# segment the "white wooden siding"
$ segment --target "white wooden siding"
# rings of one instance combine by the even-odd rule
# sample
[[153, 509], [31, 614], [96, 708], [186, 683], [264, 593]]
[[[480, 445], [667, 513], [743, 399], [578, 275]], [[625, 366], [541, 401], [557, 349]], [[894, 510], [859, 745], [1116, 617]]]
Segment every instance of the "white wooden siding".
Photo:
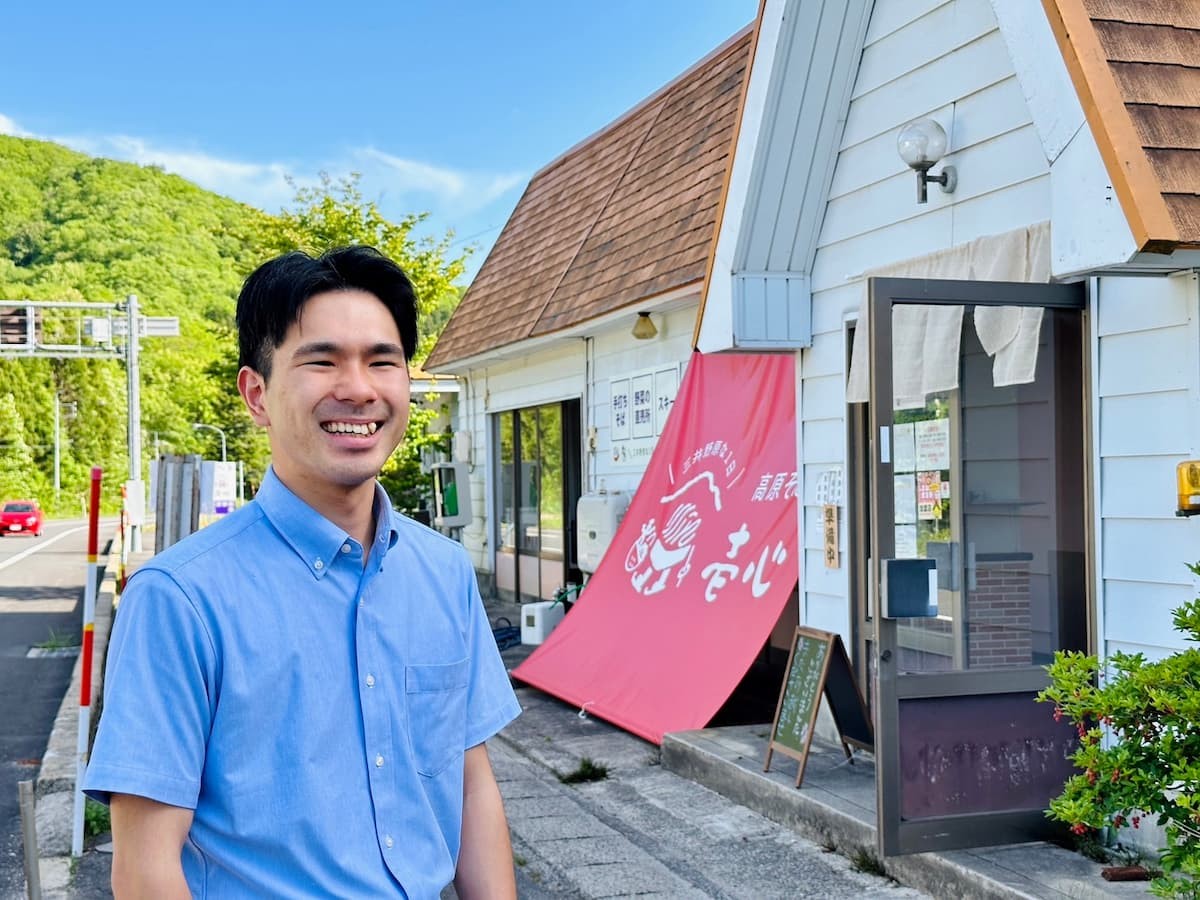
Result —
[[[1166, 392], [1187, 391], [1196, 361], [1189, 345], [1189, 335], [1186, 327], [1173, 326], [1113, 335], [1103, 338], [1101, 366], [1099, 370], [1099, 388], [1101, 396], [1108, 397]], [[1104, 356], [1111, 356], [1117, 364], [1104, 366]]]
[[[1049, 167], [988, 0], [879, 0], [875, 4], [812, 268], [814, 344], [803, 352], [802, 423], [805, 495], [802, 615], [803, 621], [849, 634], [848, 565], [837, 571], [824, 569], [815, 483], [829, 465], [845, 466], [845, 378], [844, 320], [861, 308], [866, 271], [1050, 219]], [[957, 192], [948, 195], [931, 185], [928, 204], [917, 205], [915, 178], [896, 153], [896, 135], [902, 126], [920, 117], [934, 117], [948, 129], [949, 147], [945, 161], [958, 167]], [[848, 535], [844, 514], [841, 543], [846, 548]]]
[[[610, 379], [641, 370], [688, 360], [697, 304], [693, 302], [664, 314], [654, 313], [660, 337], [649, 341], [637, 341], [630, 336], [634, 314], [600, 331], [590, 339], [574, 338], [543, 347], [527, 356], [495, 362], [469, 373], [470, 388], [461, 407], [460, 428], [471, 431], [473, 467], [470, 474], [475, 521], [463, 531], [463, 540], [478, 570], [492, 572], [494, 564], [488, 513], [492, 474], [491, 418], [495, 413], [573, 399], [582, 400], [581, 415], [584, 491], [595, 490], [602, 478], [607, 490], [635, 491], [643, 470], [614, 466], [611, 460], [610, 413]], [[596, 427], [596, 452], [588, 452], [588, 426]]]
[[1195, 596], [1194, 580], [1184, 563], [1200, 560], [1200, 520], [1175, 518], [1175, 466], [1184, 459], [1200, 457], [1200, 338], [1200, 286], [1195, 275], [1169, 278], [1100, 278], [1096, 313], [1097, 341], [1097, 389], [1099, 493], [1100, 590], [1103, 653], [1125, 650], [1159, 658], [1185, 645], [1172, 623], [1171, 610]]
[[[965, 46], [995, 30], [996, 24], [990, 6], [943, 2], [914, 19], [891, 30], [874, 33], [870, 27], [853, 93], [855, 99], [937, 61], [949, 50]], [[929, 39], [936, 32], [938, 40]]]
[[[1186, 454], [1185, 432], [1181, 425], [1189, 420], [1190, 398], [1187, 391], [1178, 390], [1168, 392], [1135, 394], [1110, 397], [1100, 396], [1100, 451], [1102, 458], [1114, 456], [1148, 456], [1173, 453]], [[1105, 347], [1101, 341], [1101, 366], [1123, 364], [1116, 360], [1104, 361]], [[1140, 360], [1136, 365], [1152, 365], [1154, 360]]]
[[[993, 30], [965, 46], [947, 46], [945, 35], [930, 31], [924, 33], [926, 47], [940, 50], [942, 55], [853, 100], [848, 114], [842, 147], [852, 146], [888, 130], [897, 129], [906, 123], [959, 100], [1013, 75], [1013, 71], [1006, 45], [995, 26], [993, 17]], [[955, 5], [966, 3], [979, 6], [978, 0], [955, 0]], [[897, 47], [895, 51], [911, 59], [906, 47]], [[990, 17], [990, 8], [985, 0], [982, 5]], [[897, 0], [881, 0], [886, 4]]]
[[[1107, 605], [1106, 626], [1110, 633], [1119, 636], [1121, 641], [1135, 643], [1145, 646], [1160, 646], [1162, 622], [1172, 622], [1172, 611], [1194, 597], [1189, 585], [1177, 584], [1159, 584], [1108, 578], [1105, 585]], [[1110, 653], [1115, 642], [1109, 641]]]
[[488, 514], [491, 485], [491, 453], [490, 415], [499, 411], [582, 397], [584, 384], [584, 360], [583, 341], [578, 340], [544, 347], [536, 354], [502, 362], [470, 373], [470, 400], [463, 411], [460, 427], [471, 432], [472, 453], [470, 477], [474, 520], [462, 533], [462, 542], [467, 549], [477, 570], [490, 572], [494, 570]]
[[[1029, 126], [1029, 113], [1017, 78], [1005, 78], [957, 101], [952, 133], [948, 135], [950, 147], [959, 152], [1002, 134]], [[915, 178], [899, 157], [896, 147], [896, 129], [890, 129], [853, 145], [843, 147], [839, 156], [839, 165], [832, 184], [830, 196], [840, 197], [883, 178], [905, 174], [911, 183]]]
[[597, 489], [601, 478], [607, 490], [635, 491], [644, 470], [614, 466], [611, 457], [610, 379], [625, 376], [641, 370], [686, 362], [691, 354], [691, 341], [697, 308], [693, 303], [667, 315], [660, 326], [660, 337], [653, 341], [641, 342], [632, 340], [626, 327], [606, 332], [595, 337], [593, 352], [593, 385], [591, 393], [591, 410], [584, 423], [586, 452], [586, 433], [589, 424], [597, 428], [597, 448], [585, 470], [589, 477], [584, 484], [584, 491]]
[[802, 427], [805, 470], [811, 465], [826, 466], [833, 464], [843, 467], [845, 455], [845, 420], [839, 417], [820, 420], [803, 420]]
[[[1111, 456], [1102, 458], [1100, 465], [1100, 479], [1104, 487], [1100, 502], [1100, 512], [1103, 517], [1113, 519], [1159, 518], [1173, 510], [1175, 494], [1172, 487], [1175, 483], [1177, 465], [1180, 460], [1180, 455], [1140, 455], [1136, 456]], [[1200, 545], [1196, 556], [1200, 560]]]
[[1109, 335], [1167, 328], [1174, 326], [1186, 326], [1193, 313], [1194, 293], [1184, 288], [1173, 290], [1152, 290], [1152, 299], [1147, 293], [1147, 282], [1139, 278], [1108, 278], [1103, 281], [1103, 300], [1096, 312], [1096, 329], [1101, 338]]
[[888, 35], [900, 30], [910, 23], [918, 20], [940, 7], [950, 5], [951, 0], [910, 0], [910, 2], [879, 2], [875, 4], [867, 32], [866, 45], [874, 44]]

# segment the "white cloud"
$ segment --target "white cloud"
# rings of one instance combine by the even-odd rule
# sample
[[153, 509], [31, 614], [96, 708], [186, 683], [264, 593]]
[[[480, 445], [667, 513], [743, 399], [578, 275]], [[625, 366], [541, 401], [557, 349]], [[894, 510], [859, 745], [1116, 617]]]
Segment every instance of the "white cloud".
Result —
[[405, 198], [415, 196], [434, 201], [434, 206], [440, 214], [462, 215], [480, 210], [527, 180], [528, 175], [523, 173], [489, 173], [460, 171], [397, 157], [372, 147], [356, 150], [352, 156], [354, 170], [362, 173], [364, 181], [377, 185], [390, 194], [396, 193]]
[[[462, 170], [399, 157], [373, 147], [351, 148], [332, 159], [251, 161], [222, 157], [197, 150], [166, 147], [132, 135], [36, 135], [24, 130], [12, 119], [0, 113], [0, 133], [51, 141], [90, 155], [156, 166], [187, 179], [206, 189], [273, 213], [291, 204], [297, 186], [318, 186], [323, 172], [337, 182], [356, 172], [360, 175], [359, 188], [363, 196], [378, 203], [384, 215], [395, 219], [410, 213], [430, 212], [430, 218], [419, 231], [437, 237], [452, 227], [459, 235], [454, 245], [472, 243], [486, 250], [515, 205], [514, 189], [524, 185], [529, 176], [519, 172], [501, 173]], [[472, 267], [481, 263], [484, 253], [473, 257]]]
[[286, 206], [294, 197], [294, 188], [288, 184], [289, 175], [297, 185], [318, 185], [321, 173], [327, 173], [335, 182], [355, 172], [360, 173], [362, 194], [386, 207], [406, 212], [430, 211], [440, 221], [459, 219], [482, 211], [498, 199], [527, 180], [525, 173], [494, 173], [465, 171], [400, 157], [372, 147], [350, 149], [338, 158], [321, 161], [278, 160], [259, 162], [227, 158], [192, 149], [178, 149], [155, 144], [143, 138], [127, 135], [34, 135], [21, 128], [14, 120], [0, 113], [0, 133], [49, 140], [90, 155], [162, 167], [166, 171], [179, 175], [207, 189], [271, 212]]
[[12, 119], [0, 113], [0, 134], [3, 134], [18, 137], [31, 137], [33, 136], [23, 129]]
[[97, 137], [54, 137], [50, 139], [90, 155], [162, 167], [166, 171], [179, 175], [209, 190], [269, 211], [275, 211], [290, 200], [294, 192], [287, 182], [287, 177], [294, 167], [282, 162], [255, 163], [223, 158], [196, 151], [178, 150], [155, 146], [140, 138], [123, 135], [110, 135]]

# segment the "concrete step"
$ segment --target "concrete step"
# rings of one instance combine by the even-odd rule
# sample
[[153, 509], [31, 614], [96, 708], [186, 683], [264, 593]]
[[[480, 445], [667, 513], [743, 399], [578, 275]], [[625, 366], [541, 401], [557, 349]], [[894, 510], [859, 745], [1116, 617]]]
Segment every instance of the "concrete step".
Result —
[[770, 772], [762, 772], [770, 730], [768, 724], [705, 729], [667, 734], [661, 747], [663, 767], [725, 796], [771, 820], [787, 826], [815, 842], [848, 855], [871, 854], [890, 878], [938, 898], [982, 900], [1025, 900], [1029, 898], [1093, 900], [1147, 896], [1146, 882], [1107, 882], [1100, 876], [1101, 865], [1053, 844], [1037, 842], [967, 850], [922, 853], [879, 860], [876, 853], [875, 770], [873, 756], [858, 750], [851, 765], [840, 748], [813, 741], [801, 788], [795, 788], [797, 761], [774, 753]]

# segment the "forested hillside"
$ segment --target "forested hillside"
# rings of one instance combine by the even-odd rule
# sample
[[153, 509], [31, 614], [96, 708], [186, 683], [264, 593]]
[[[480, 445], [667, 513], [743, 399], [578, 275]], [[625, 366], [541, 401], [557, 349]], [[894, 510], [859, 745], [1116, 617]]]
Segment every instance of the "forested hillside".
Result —
[[[136, 293], [144, 316], [179, 316], [181, 337], [145, 338], [141, 343], [143, 441], [147, 460], [159, 452], [219, 454], [219, 437], [211, 431], [193, 431], [192, 422], [216, 423], [227, 432], [229, 459], [243, 459], [252, 482], [261, 474], [267, 459], [266, 440], [244, 413], [232, 379], [237, 368], [233, 316], [236, 293], [248, 271], [271, 254], [296, 247], [312, 251], [351, 241], [376, 244], [404, 264], [421, 288], [425, 316], [441, 318], [460, 292], [453, 282], [462, 272], [462, 259], [445, 259], [448, 242], [413, 242], [409, 236], [420, 215], [391, 224], [358, 195], [353, 181], [297, 193], [297, 208], [273, 216], [209, 192], [156, 168], [93, 158], [44, 142], [0, 136], [0, 301], [57, 300], [114, 302]], [[104, 467], [106, 504], [111, 508], [127, 475], [125, 370], [118, 360], [62, 360], [0, 358], [0, 497], [36, 496], [53, 508], [54, 399], [56, 392], [64, 409], [60, 429], [61, 512], [78, 511], [91, 466]]]

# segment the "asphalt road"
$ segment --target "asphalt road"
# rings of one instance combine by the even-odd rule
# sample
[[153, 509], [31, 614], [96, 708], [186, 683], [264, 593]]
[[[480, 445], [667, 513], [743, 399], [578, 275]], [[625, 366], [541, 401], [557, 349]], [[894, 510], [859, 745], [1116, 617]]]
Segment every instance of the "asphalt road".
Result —
[[41, 537], [19, 535], [0, 537], [0, 897], [24, 896], [23, 860], [17, 782], [35, 778], [56, 714], [70, 680], [76, 656], [28, 657], [29, 650], [37, 644], [78, 644], [81, 632], [82, 600], [87, 571], [86, 524], [83, 520], [48, 521]]

